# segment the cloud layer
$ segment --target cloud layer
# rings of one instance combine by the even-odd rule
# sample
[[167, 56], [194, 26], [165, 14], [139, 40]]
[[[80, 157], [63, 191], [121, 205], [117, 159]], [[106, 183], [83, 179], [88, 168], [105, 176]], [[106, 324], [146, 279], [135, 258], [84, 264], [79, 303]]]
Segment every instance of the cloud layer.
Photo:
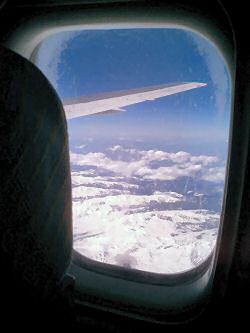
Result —
[[225, 169], [224, 165], [220, 165], [221, 161], [217, 157], [204, 155], [194, 156], [187, 152], [181, 151], [175, 153], [171, 153], [159, 150], [141, 150], [125, 148], [119, 145], [109, 148], [109, 153], [97, 152], [90, 152], [86, 154], [71, 153], [70, 156], [72, 164], [80, 166], [91, 166], [111, 172], [117, 175], [121, 175], [125, 177], [140, 177], [149, 180], [174, 180], [180, 177], [194, 177], [213, 182], [223, 182], [225, 177]]

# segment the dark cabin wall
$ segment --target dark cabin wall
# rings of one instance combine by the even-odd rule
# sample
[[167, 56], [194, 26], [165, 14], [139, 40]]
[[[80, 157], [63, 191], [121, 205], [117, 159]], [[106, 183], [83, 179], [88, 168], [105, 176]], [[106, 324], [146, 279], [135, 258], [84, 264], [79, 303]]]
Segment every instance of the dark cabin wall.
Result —
[[[124, 318], [110, 313], [85, 308], [80, 310], [83, 319], [79, 325], [74, 323], [74, 314], [63, 294], [49, 304], [34, 293], [30, 287], [23, 284], [15, 273], [12, 263], [0, 252], [1, 266], [1, 279], [0, 283], [1, 299], [1, 316], [9, 328], [16, 325], [32, 330], [37, 327], [50, 329], [51, 325], [57, 328], [73, 327], [80, 330], [96, 328], [100, 331], [109, 332], [137, 332], [141, 329], [149, 328], [158, 332], [165, 331], [165, 327]], [[232, 265], [229, 275], [225, 298], [221, 301], [218, 296], [219, 292], [215, 289], [210, 306], [198, 319], [181, 326], [182, 329], [195, 328], [214, 327], [214, 323], [223, 323], [224, 327], [229, 327], [233, 324], [243, 325], [248, 319], [248, 313], [250, 289], [250, 225], [249, 220], [250, 216], [250, 173], [249, 142], [243, 147], [235, 147], [235, 151], [242, 149], [248, 153], [247, 159], [246, 174], [237, 239]], [[249, 11], [246, 1], [240, 0], [236, 3], [225, 0], [221, 1], [232, 22], [235, 34], [237, 47], [237, 58], [236, 89], [238, 96], [235, 101], [239, 115], [250, 105], [250, 45], [248, 41], [248, 33]], [[56, 10], [56, 7], [47, 8], [34, 6], [42, 1], [30, 1], [31, 7], [15, 7], [15, 3], [20, 6], [21, 1], [9, 1], [0, 11], [0, 21], [5, 23], [0, 26], [0, 41], [21, 20], [37, 12], [47, 10]], [[166, 1], [144, 1], [144, 6], [158, 6]], [[128, 2], [128, 6], [139, 6], [140, 2]], [[201, 1], [189, 1], [199, 6]], [[121, 6], [118, 4], [108, 4], [105, 6]], [[214, 0], [207, 4], [212, 7]], [[177, 330], [177, 327], [173, 328], [170, 330]], [[215, 288], [220, 288], [218, 283]], [[96, 4], [88, 6], [100, 6]], [[71, 5], [67, 5], [68, 11]], [[183, 6], [187, 5], [184, 0]], [[203, 14], [207, 15], [205, 9]]]

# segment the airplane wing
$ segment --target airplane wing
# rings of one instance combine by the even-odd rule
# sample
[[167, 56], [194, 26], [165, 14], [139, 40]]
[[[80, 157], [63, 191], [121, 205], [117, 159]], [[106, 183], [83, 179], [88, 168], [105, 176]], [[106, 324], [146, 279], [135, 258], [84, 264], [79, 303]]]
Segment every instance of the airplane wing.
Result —
[[71, 119], [84, 116], [98, 114], [106, 114], [118, 112], [124, 112], [123, 107], [134, 104], [155, 99], [204, 86], [208, 85], [204, 83], [194, 82], [187, 82], [189, 83], [168, 84], [148, 87], [136, 89], [125, 90], [93, 95], [89, 96], [85, 96], [63, 102], [64, 108], [66, 115], [66, 119]]

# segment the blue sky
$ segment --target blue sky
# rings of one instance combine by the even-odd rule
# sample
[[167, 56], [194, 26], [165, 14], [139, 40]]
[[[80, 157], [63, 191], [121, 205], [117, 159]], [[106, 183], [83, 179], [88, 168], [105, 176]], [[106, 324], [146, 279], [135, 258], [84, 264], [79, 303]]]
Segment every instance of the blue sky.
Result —
[[127, 137], [132, 140], [139, 139], [148, 141], [167, 142], [179, 149], [181, 145], [185, 146], [188, 142], [190, 146], [200, 144], [202, 150], [220, 147], [220, 150], [225, 150], [228, 133], [230, 113], [230, 81], [228, 71], [223, 59], [217, 48], [204, 38], [192, 32], [181, 29], [131, 29], [127, 30], [97, 30], [60, 33], [49, 38], [42, 44], [38, 55], [37, 64], [52, 82], [62, 99], [97, 93], [169, 83], [194, 81], [208, 83], [206, 87], [126, 107], [127, 113], [104, 116], [93, 116], [74, 119], [69, 122], [70, 138], [84, 141], [84, 137], [94, 137], [104, 140], [108, 138], [114, 140], [120, 137]]

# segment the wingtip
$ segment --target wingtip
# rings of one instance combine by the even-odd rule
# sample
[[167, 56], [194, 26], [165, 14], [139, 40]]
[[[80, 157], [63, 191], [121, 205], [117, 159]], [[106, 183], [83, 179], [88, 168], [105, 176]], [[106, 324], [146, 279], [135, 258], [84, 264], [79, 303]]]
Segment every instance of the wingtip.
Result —
[[200, 82], [199, 85], [200, 87], [209, 85], [206, 83]]

